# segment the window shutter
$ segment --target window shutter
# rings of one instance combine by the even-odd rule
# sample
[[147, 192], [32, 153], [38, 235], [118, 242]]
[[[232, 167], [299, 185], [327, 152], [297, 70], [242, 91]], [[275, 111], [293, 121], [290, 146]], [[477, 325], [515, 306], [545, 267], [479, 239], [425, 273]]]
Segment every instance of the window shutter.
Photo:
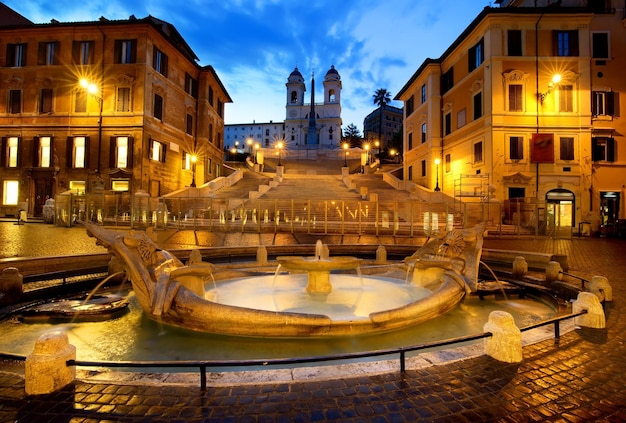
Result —
[[162, 72], [165, 77], [169, 76], [168, 75], [168, 56], [164, 54], [163, 53], [162, 58], [163, 72]]
[[109, 168], [116, 168], [116, 137], [110, 137], [109, 150]]
[[32, 159], [33, 167], [40, 167], [41, 165], [40, 160], [39, 149], [40, 141], [40, 137], [36, 136], [33, 139], [33, 155]]
[[607, 138], [606, 142], [607, 154], [606, 160], [610, 162], [614, 162], [615, 160], [615, 145], [614, 138]]
[[0, 161], [0, 166], [4, 167], [6, 166], [7, 148], [7, 139], [6, 137], [2, 137], [1, 142]]
[[136, 63], [137, 49], [137, 40], [132, 40], [131, 43], [131, 55], [130, 59], [131, 63]]
[[128, 145], [127, 168], [132, 169], [133, 167], [133, 154], [134, 138], [129, 136], [128, 139]]
[[122, 62], [121, 53], [121, 48], [122, 40], [115, 40], [114, 47], [114, 63], [118, 64]]
[[166, 162], [166, 157], [167, 147], [165, 143], [162, 143], [162, 155], [161, 162], [164, 163]]
[[611, 91], [606, 93], [606, 102], [607, 100], [606, 109], [606, 114], [612, 116], [616, 115], [615, 114], [615, 96], [613, 91]]
[[68, 136], [66, 139], [66, 167], [69, 168], [74, 168], [73, 157], [73, 137]]
[[43, 42], [40, 42], [38, 48], [38, 59], [37, 64], [40, 65], [45, 65], [46, 57], [47, 43]]

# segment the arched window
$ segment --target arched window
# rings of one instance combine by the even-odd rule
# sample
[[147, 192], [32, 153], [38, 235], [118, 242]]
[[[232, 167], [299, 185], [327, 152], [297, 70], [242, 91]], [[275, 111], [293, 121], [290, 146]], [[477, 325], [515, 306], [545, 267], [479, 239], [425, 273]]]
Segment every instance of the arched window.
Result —
[[298, 100], [297, 96], [297, 92], [296, 91], [292, 91], [291, 94], [291, 103], [296, 103]]
[[328, 100], [329, 102], [334, 103], [336, 100], [335, 91], [334, 89], [330, 89], [329, 91], [329, 95]]

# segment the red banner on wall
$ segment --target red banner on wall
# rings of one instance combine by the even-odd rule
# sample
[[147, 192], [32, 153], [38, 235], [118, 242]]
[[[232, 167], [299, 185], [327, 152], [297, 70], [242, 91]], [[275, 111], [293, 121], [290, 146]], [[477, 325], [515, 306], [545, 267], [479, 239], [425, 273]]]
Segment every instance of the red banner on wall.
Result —
[[545, 134], [533, 133], [531, 140], [531, 161], [534, 163], [554, 163], [554, 134]]

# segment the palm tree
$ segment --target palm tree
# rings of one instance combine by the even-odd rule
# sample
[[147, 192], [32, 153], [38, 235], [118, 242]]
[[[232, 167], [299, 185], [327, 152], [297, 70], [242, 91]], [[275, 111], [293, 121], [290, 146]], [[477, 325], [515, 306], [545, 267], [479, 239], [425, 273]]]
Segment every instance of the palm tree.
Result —
[[373, 103], [379, 106], [380, 107], [387, 105], [391, 100], [391, 93], [384, 88], [381, 88], [376, 90], [375, 94], [373, 96]]
[[378, 138], [382, 146], [383, 145], [382, 134], [382, 129], [383, 111], [384, 107], [391, 101], [391, 93], [384, 88], [381, 88], [376, 90], [375, 94], [373, 96], [373, 103], [379, 106], [379, 125]]

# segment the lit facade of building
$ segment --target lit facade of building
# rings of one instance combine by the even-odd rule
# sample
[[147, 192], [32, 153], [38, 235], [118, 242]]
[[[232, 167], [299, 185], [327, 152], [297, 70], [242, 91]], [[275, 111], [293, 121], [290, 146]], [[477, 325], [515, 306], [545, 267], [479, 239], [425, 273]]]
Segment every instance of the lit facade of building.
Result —
[[403, 109], [392, 106], [386, 105], [376, 109], [365, 118], [363, 124], [364, 130], [364, 134], [363, 138], [372, 145], [378, 140], [380, 145], [384, 149], [389, 147], [392, 142], [394, 134], [402, 132], [403, 122]]
[[[0, 95], [6, 100], [0, 103], [0, 135], [2, 139], [0, 155], [0, 215], [14, 215], [19, 204], [26, 204], [30, 216], [40, 216], [45, 199], [70, 190], [75, 194], [109, 192], [145, 193], [157, 197], [196, 183], [200, 184], [220, 176], [223, 163], [224, 104], [232, 101], [212, 66], [198, 66], [198, 58], [173, 26], [153, 17], [138, 19], [132, 16], [127, 20], [110, 21], [104, 18], [93, 22], [34, 24], [29, 22], [4, 23], [0, 28]], [[16, 13], [4, 6], [3, 13]]]
[[[463, 201], [498, 201], [507, 204], [514, 202], [534, 205], [521, 218], [525, 223], [548, 233], [552, 226], [578, 229], [580, 222], [590, 222], [593, 231], [608, 230], [626, 215], [626, 149], [625, 144], [626, 125], [621, 117], [619, 96], [626, 88], [623, 71], [626, 66], [626, 38], [623, 24], [624, 0], [595, 2], [589, 7], [586, 1], [563, 1], [559, 7], [536, 7], [536, 1], [509, 1], [496, 8], [485, 8], [439, 59], [426, 59], [395, 97], [405, 103], [404, 142], [404, 178], [430, 189], [440, 188], [451, 197]], [[520, 216], [503, 216], [512, 221]]]
[[257, 146], [260, 148], [273, 148], [275, 143], [285, 138], [285, 128], [283, 122], [277, 122], [269, 121], [271, 122], [256, 123], [256, 122], [244, 124], [229, 124], [225, 125], [225, 137], [224, 142], [227, 150], [234, 148], [240, 152], [250, 152]]

